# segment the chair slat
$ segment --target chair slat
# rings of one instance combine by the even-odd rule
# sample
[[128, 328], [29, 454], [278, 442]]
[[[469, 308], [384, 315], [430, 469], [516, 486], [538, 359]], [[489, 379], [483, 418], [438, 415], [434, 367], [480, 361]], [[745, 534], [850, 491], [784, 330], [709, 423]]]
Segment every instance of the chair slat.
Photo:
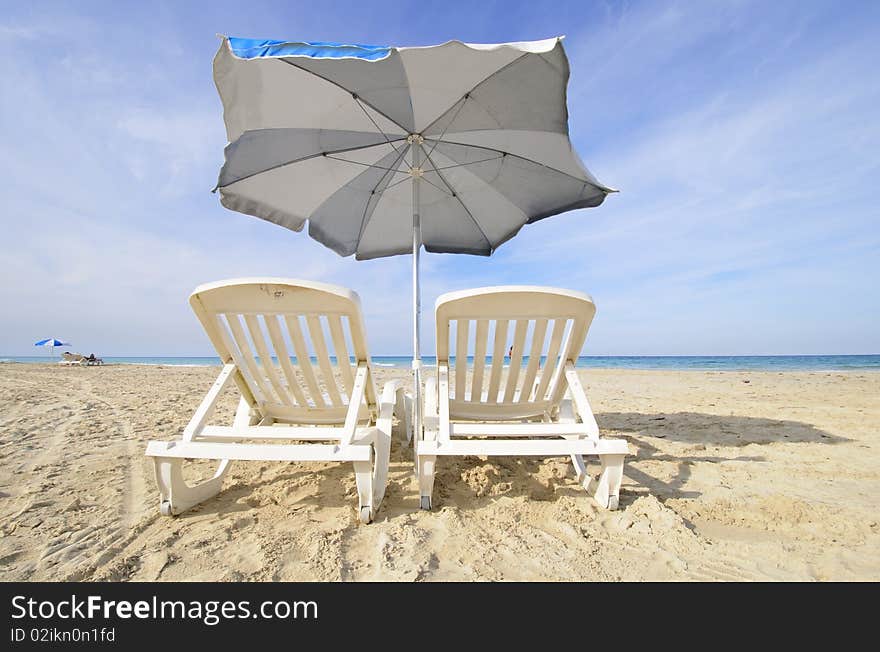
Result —
[[506, 386], [504, 394], [504, 402], [511, 402], [514, 396], [521, 368], [523, 353], [529, 320], [525, 319], [518, 319], [515, 323], [513, 347]]
[[300, 386], [300, 382], [296, 375], [290, 360], [290, 356], [282, 334], [276, 315], [266, 315], [265, 320], [271, 341], [280, 365], [287, 381], [289, 390], [293, 393], [296, 403], [305, 408], [308, 404]]
[[214, 318], [218, 335], [219, 335], [223, 345], [230, 355], [236, 364], [237, 369], [255, 400], [259, 403], [266, 403], [266, 397], [252, 376], [240, 352], [230, 336], [226, 323], [229, 323], [219, 314], [215, 314]]
[[482, 402], [482, 390], [485, 362], [485, 357], [488, 333], [488, 319], [478, 319], [476, 327], [474, 358], [470, 400], [473, 402]]
[[566, 324], [566, 319], [555, 319], [545, 365], [541, 373], [541, 379], [535, 396], [535, 400], [542, 400], [545, 396], [548, 387], [559, 361], [558, 358], [560, 347]]
[[335, 407], [343, 405], [334, 374], [332, 364], [330, 360], [326, 343], [319, 317], [314, 315], [309, 315], [306, 319], [310, 335], [316, 355], [324, 380], [324, 384], [331, 401]]
[[267, 400], [272, 400], [272, 393], [263, 375], [260, 371], [246, 338], [245, 334], [241, 326], [239, 315], [235, 314], [227, 314], [227, 323], [243, 359], [244, 363], [247, 367], [256, 384]]
[[562, 381], [565, 371], [566, 362], [572, 357], [572, 350], [576, 345], [576, 341], [578, 338], [574, 336], [578, 326], [577, 322], [572, 321], [570, 327], [563, 340], [563, 344], [559, 356], [559, 361], [552, 377], [548, 397], [555, 404], [561, 400], [567, 384]]
[[281, 401], [284, 405], [293, 406], [293, 402], [288, 391], [284, 387], [272, 361], [271, 355], [267, 347], [262, 329], [256, 316], [249, 314], [244, 316], [245, 323], [251, 336], [253, 342], [262, 363], [262, 367], [272, 386]]
[[548, 319], [536, 319], [534, 327], [529, 355], [529, 359], [520, 394], [519, 401], [522, 402], [531, 400], [532, 389], [540, 363], [548, 323]]
[[470, 324], [470, 320], [460, 318], [457, 322], [456, 334], [455, 365], [455, 396], [456, 400], [464, 400], [466, 385], [467, 361], [467, 348]]
[[294, 348], [297, 361], [297, 365], [305, 381], [313, 402], [316, 407], [326, 407], [326, 403], [319, 389], [314, 373], [311, 362], [300, 325], [298, 317], [294, 315], [285, 315], [284, 318], [288, 328]]
[[335, 355], [347, 396], [351, 397], [354, 381], [348, 350], [344, 335], [341, 317], [337, 315], [328, 315], [328, 319]]
[[503, 370], [505, 348], [509, 326], [509, 320], [505, 319], [501, 319], [496, 321], [494, 342], [488, 394], [488, 402], [492, 403], [497, 402], [501, 375]]

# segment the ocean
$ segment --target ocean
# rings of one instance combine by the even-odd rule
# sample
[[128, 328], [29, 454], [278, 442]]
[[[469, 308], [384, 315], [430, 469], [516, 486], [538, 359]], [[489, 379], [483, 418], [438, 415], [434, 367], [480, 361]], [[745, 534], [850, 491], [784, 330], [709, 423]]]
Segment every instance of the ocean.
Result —
[[[880, 355], [780, 355], [776, 356], [580, 356], [576, 366], [580, 368], [663, 370], [734, 371], [833, 371], [880, 370]], [[216, 366], [221, 363], [218, 357], [124, 357], [102, 356], [106, 364], [129, 364], [183, 366]], [[380, 367], [411, 368], [411, 356], [372, 356], [373, 364]], [[40, 356], [0, 356], [0, 362], [37, 363], [57, 362], [60, 357]], [[423, 356], [423, 364], [430, 367], [436, 364], [436, 358], [432, 356]]]

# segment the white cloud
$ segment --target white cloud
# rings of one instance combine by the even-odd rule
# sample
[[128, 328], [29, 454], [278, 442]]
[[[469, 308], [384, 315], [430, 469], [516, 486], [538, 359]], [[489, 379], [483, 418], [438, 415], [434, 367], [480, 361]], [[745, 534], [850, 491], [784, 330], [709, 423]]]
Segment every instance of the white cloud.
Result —
[[133, 176], [140, 182], [153, 185], [164, 198], [174, 198], [190, 193], [197, 187], [205, 191], [211, 190], [207, 180], [212, 170], [217, 170], [217, 162], [223, 158], [215, 143], [223, 141], [223, 129], [218, 120], [218, 110], [190, 110], [175, 105], [162, 110], [141, 108], [130, 109], [121, 114], [115, 125], [123, 137], [119, 148], [127, 150], [124, 157]]

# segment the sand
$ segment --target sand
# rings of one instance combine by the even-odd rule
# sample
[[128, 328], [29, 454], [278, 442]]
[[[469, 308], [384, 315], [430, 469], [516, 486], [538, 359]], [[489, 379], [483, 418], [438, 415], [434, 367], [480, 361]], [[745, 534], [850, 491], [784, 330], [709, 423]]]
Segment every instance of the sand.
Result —
[[[1, 364], [0, 369], [0, 580], [767, 580], [880, 580], [880, 373], [582, 371], [603, 434], [627, 439], [630, 449], [619, 511], [600, 511], [577, 485], [566, 460], [452, 458], [440, 460], [432, 513], [420, 512], [410, 450], [394, 443], [388, 493], [374, 524], [358, 524], [351, 465], [246, 463], [235, 464], [222, 494], [180, 517], [160, 517], [151, 463], [143, 454], [146, 440], [176, 438], [216, 374], [217, 369], [134, 366], [63, 368], [52, 365]], [[215, 422], [231, 418], [236, 396], [229, 392]], [[378, 383], [408, 372], [381, 369]], [[193, 477], [211, 471], [202, 463], [192, 468]]]

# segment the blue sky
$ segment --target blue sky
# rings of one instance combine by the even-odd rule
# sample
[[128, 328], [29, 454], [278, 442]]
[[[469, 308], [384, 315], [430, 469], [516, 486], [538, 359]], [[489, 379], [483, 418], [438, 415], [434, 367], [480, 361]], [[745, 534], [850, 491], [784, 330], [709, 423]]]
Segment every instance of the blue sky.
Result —
[[524, 283], [568, 287], [592, 293], [599, 310], [584, 353], [603, 355], [878, 353], [880, 349], [880, 212], [878, 198], [880, 163], [880, 2], [789, 2], [420, 2], [3, 3], [0, 13], [0, 79], [0, 215], [4, 244], [0, 249], [0, 354], [34, 354], [33, 341], [50, 335], [70, 339], [78, 349], [106, 355], [204, 355], [212, 352], [185, 299], [202, 282], [243, 275], [291, 276], [339, 283], [357, 289], [364, 301], [373, 354], [407, 354], [410, 346], [410, 256], [364, 262], [341, 258], [305, 236], [222, 208], [212, 193], [225, 142], [221, 108], [211, 77], [211, 59], [219, 44], [215, 34], [408, 45], [434, 44], [454, 38], [474, 42], [526, 40], [565, 34], [572, 72], [569, 90], [570, 128], [574, 144], [596, 177], [621, 191], [597, 209], [572, 212], [527, 227], [490, 257], [424, 255], [425, 354], [434, 348], [430, 309], [441, 292], [481, 285]]

